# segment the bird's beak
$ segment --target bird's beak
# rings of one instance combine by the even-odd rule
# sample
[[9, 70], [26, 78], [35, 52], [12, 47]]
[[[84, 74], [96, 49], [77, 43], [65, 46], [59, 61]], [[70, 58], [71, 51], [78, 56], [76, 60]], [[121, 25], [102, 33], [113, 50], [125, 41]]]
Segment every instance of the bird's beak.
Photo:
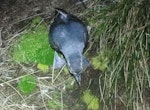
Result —
[[81, 74], [78, 74], [74, 75], [75, 78], [79, 86], [81, 85]]

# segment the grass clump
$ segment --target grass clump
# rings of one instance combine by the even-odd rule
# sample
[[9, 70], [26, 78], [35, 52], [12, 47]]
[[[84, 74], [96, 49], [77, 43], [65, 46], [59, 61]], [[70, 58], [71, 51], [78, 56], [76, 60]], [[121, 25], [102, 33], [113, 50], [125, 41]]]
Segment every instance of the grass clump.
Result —
[[49, 109], [58, 110], [63, 109], [61, 108], [66, 108], [66, 106], [62, 101], [61, 97], [62, 93], [59, 91], [55, 91], [53, 95], [52, 94], [51, 99], [49, 99], [47, 104]]
[[101, 52], [99, 53], [98, 54], [98, 55], [92, 58], [92, 64], [94, 67], [94, 69], [99, 69], [97, 70], [105, 71], [107, 68], [109, 61], [108, 57], [106, 57], [108, 56], [103, 53], [105, 52]]
[[21, 92], [25, 94], [29, 94], [33, 92], [36, 88], [36, 78], [31, 75], [27, 75], [29, 76], [26, 76], [20, 79], [18, 83], [18, 88]]
[[[104, 56], [98, 53], [98, 57], [92, 59], [96, 68], [102, 67], [107, 68], [102, 77], [100, 77], [99, 88], [100, 86], [100, 97], [104, 97], [99, 101], [103, 103], [102, 110], [115, 109], [117, 108], [122, 109], [131, 109], [131, 110], [135, 109], [140, 108], [144, 110], [148, 110], [150, 109], [147, 101], [150, 97], [150, 96], [145, 95], [149, 93], [150, 83], [150, 76], [149, 72], [150, 62], [150, 14], [150, 8], [148, 4], [150, 4], [150, 0], [121, 0], [116, 3], [106, 6], [98, 8], [99, 5], [95, 5], [94, 9], [90, 10], [92, 15], [89, 19], [94, 28], [92, 34], [94, 41], [98, 44], [99, 48], [97, 49], [99, 53], [103, 50], [110, 50], [111, 57]], [[105, 62], [101, 63], [103, 61], [108, 61], [107, 67]], [[98, 64], [98, 60], [100, 61]], [[99, 66], [104, 65], [106, 66]]]
[[42, 21], [41, 23], [41, 18], [37, 17], [38, 18], [34, 18], [32, 22], [30, 27], [29, 28], [28, 32], [21, 36], [14, 45], [13, 54], [13, 59], [18, 62], [31, 63], [38, 63], [46, 65], [51, 65], [53, 64], [54, 52], [50, 47], [48, 43], [48, 31], [44, 23]]
[[83, 102], [87, 104], [87, 106], [88, 110], [99, 110], [99, 100], [96, 96], [92, 95], [92, 94], [90, 90], [85, 90], [87, 91], [84, 91], [82, 98]]
[[61, 109], [61, 102], [53, 100], [48, 100], [48, 104], [49, 108], [54, 109], [56, 110]]

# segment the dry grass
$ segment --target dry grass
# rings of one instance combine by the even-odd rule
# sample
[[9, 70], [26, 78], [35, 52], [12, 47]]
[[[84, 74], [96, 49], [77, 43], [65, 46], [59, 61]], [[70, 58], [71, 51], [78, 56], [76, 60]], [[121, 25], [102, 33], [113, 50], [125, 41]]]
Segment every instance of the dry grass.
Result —
[[98, 8], [98, 6], [93, 9], [96, 13], [93, 14], [92, 18], [89, 19], [94, 21], [92, 21], [94, 29], [93, 32], [94, 32], [93, 36], [95, 41], [99, 43], [99, 51], [108, 50], [112, 52], [112, 55], [106, 55], [111, 59], [107, 70], [104, 75], [100, 78], [99, 82], [100, 92], [100, 100], [103, 106], [102, 109], [105, 110], [126, 110], [130, 109], [135, 110], [149, 110], [150, 106], [149, 102], [150, 96], [149, 92], [150, 88], [150, 83], [149, 65], [150, 67], [149, 60], [149, 45], [150, 19], [149, 7], [147, 5], [149, 1], [143, 0], [138, 1], [132, 0], [123, 0], [118, 3], [114, 5], [114, 4], [109, 7]]
[[[50, 109], [49, 104], [48, 106], [48, 101], [52, 100], [56, 103], [54, 105], [62, 108], [61, 109], [66, 106], [64, 106], [63, 103], [63, 94], [66, 88], [66, 84], [68, 80], [72, 80], [72, 76], [67, 75], [67, 77], [65, 78], [59, 75], [64, 73], [63, 68], [59, 71], [50, 70], [49, 73], [44, 73], [41, 71], [37, 69], [35, 64], [23, 64], [18, 62], [12, 61], [11, 53], [11, 48], [15, 40], [23, 34], [27, 32], [25, 31], [21, 31], [21, 32], [16, 34], [16, 33], [9, 39], [5, 42], [5, 47], [1, 47], [0, 50], [0, 87], [1, 85], [0, 94], [0, 110], [18, 110], [16, 109], [23, 110], [35, 110], [39, 109], [46, 110]], [[37, 90], [33, 93], [29, 95], [22, 94], [22, 92], [17, 88], [18, 80], [30, 74], [31, 74], [36, 77], [37, 81]]]

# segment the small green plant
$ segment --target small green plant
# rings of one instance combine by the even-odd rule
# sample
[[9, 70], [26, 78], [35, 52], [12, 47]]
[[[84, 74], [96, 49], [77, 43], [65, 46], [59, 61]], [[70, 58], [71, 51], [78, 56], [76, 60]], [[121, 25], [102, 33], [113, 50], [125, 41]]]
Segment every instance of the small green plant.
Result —
[[44, 23], [39, 23], [41, 22], [41, 18], [38, 17], [34, 19], [33, 20], [30, 27], [29, 28], [28, 32], [21, 36], [14, 45], [13, 49], [13, 53], [12, 55], [14, 60], [18, 62], [29, 63], [38, 63], [46, 65], [51, 65], [53, 64], [54, 52], [50, 47], [48, 41], [48, 31]]
[[27, 94], [29, 94], [33, 92], [36, 88], [36, 81], [35, 77], [31, 76], [33, 75], [30, 75], [26, 76], [20, 79], [18, 84], [18, 88], [21, 92], [22, 90], [22, 93]]
[[92, 94], [90, 90], [85, 90], [87, 91], [84, 91], [82, 98], [83, 102], [87, 104], [87, 106], [88, 110], [99, 110], [99, 100], [96, 96], [92, 95]]
[[37, 66], [37, 68], [41, 70], [45, 73], [48, 72], [49, 68], [49, 66], [48, 65], [40, 64], [40, 62]]
[[94, 67], [94, 69], [98, 69], [102, 71], [105, 71], [107, 67], [109, 62], [108, 57], [103, 53], [105, 52], [100, 52], [98, 55], [92, 58], [92, 64]]
[[66, 108], [66, 105], [65, 104], [61, 102], [61, 92], [59, 91], [55, 91], [53, 95], [50, 97], [53, 99], [49, 99], [47, 105], [48, 103], [48, 107], [53, 110], [59, 110], [63, 107], [64, 108]]
[[57, 101], [57, 102], [53, 100], [49, 100], [48, 102], [48, 106], [52, 109], [53, 109], [57, 110], [61, 108], [61, 102]]

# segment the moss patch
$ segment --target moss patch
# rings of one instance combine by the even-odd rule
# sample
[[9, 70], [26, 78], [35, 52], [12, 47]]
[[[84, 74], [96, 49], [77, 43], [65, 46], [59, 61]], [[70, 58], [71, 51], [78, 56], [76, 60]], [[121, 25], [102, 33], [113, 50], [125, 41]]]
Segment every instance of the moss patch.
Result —
[[61, 92], [57, 91], [55, 91], [55, 93], [50, 97], [53, 99], [48, 100], [48, 103], [47, 104], [50, 110], [60, 110], [63, 108], [61, 107], [66, 108], [66, 105], [65, 104], [61, 102]]
[[98, 53], [98, 55], [92, 58], [92, 64], [94, 67], [94, 69], [99, 69], [97, 70], [105, 71], [108, 65], [109, 61], [108, 56], [107, 58], [106, 53], [102, 52]]
[[83, 102], [85, 102], [87, 105], [88, 110], [99, 110], [99, 100], [96, 96], [92, 95], [91, 91], [90, 90], [86, 90], [83, 94], [82, 98]]
[[35, 77], [31, 76], [33, 75], [30, 75], [26, 76], [20, 79], [18, 85], [18, 89], [25, 94], [29, 94], [33, 92], [35, 90], [36, 86], [36, 81]]
[[53, 64], [54, 52], [50, 47], [48, 41], [48, 31], [44, 23], [39, 23], [41, 22], [41, 18], [38, 17], [34, 19], [33, 20], [30, 27], [29, 28], [28, 32], [21, 36], [14, 45], [13, 54], [13, 59], [18, 62], [31, 63], [38, 63], [46, 65], [51, 65]]
[[53, 100], [49, 100], [48, 103], [49, 108], [57, 110], [57, 109], [61, 109], [61, 102]]
[[49, 66], [48, 65], [40, 64], [40, 62], [37, 66], [37, 68], [41, 70], [45, 73], [49, 71]]

